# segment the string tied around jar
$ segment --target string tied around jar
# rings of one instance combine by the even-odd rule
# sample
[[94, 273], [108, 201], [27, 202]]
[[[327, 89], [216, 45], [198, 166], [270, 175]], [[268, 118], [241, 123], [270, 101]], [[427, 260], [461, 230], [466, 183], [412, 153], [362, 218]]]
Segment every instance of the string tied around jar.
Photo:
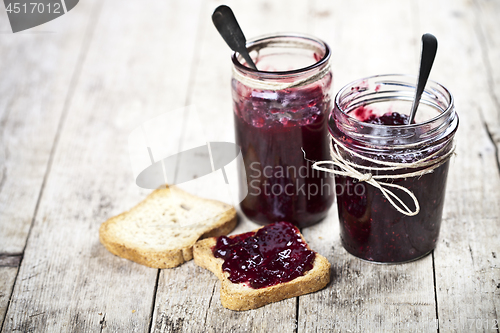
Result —
[[[307, 159], [305, 151], [301, 148], [304, 154], [304, 158], [312, 163], [313, 169], [330, 173], [341, 176], [351, 177], [361, 182], [365, 182], [379, 189], [386, 199], [390, 202], [393, 207], [401, 213], [408, 216], [416, 216], [420, 211], [420, 206], [418, 200], [412, 191], [402, 186], [388, 182], [382, 181], [379, 179], [400, 179], [412, 177], [419, 177], [432, 172], [437, 168], [447, 162], [449, 157], [454, 153], [455, 148], [454, 144], [447, 152], [448, 145], [445, 145], [433, 153], [415, 162], [405, 163], [389, 162], [377, 160], [364, 156], [350, 149], [331, 136], [333, 140], [330, 147], [330, 151], [332, 160], [326, 161], [311, 161]], [[412, 210], [392, 191], [388, 188], [398, 189], [408, 194], [413, 201], [416, 209]], [[380, 166], [365, 166], [357, 164], [343, 157], [339, 148], [353, 156]], [[379, 174], [380, 171], [390, 171], [408, 169], [420, 169], [413, 172], [397, 174]], [[338, 168], [327, 168], [322, 165], [331, 165]], [[369, 172], [362, 172], [363, 169]]]
[[368, 174], [361, 174], [359, 178], [359, 181], [363, 182], [367, 182], [371, 180], [373, 175], [370, 173], [366, 173]]
[[321, 79], [330, 72], [331, 67], [329, 63], [328, 63], [314, 74], [307, 77], [299, 80], [295, 80], [291, 82], [280, 82], [269, 80], [264, 80], [252, 78], [248, 76], [243, 75], [237, 70], [233, 66], [233, 77], [246, 86], [255, 89], [274, 91], [282, 90], [291, 88], [295, 88], [308, 85], [317, 81]]

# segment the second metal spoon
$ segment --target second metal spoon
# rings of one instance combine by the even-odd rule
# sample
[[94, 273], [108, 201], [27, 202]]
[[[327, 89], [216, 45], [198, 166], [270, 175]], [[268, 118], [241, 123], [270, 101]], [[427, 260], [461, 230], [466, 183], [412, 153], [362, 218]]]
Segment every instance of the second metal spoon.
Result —
[[230, 7], [222, 5], [216, 8], [212, 16], [212, 20], [215, 26], [223, 38], [232, 50], [237, 52], [242, 55], [245, 60], [250, 67], [257, 70], [256, 66], [249, 54], [246, 47], [246, 39]]
[[437, 51], [437, 41], [436, 37], [431, 34], [427, 33], [422, 36], [422, 50], [420, 67], [415, 96], [413, 102], [411, 112], [409, 118], [408, 124], [411, 124], [414, 120], [420, 101], [423, 92], [429, 76]]

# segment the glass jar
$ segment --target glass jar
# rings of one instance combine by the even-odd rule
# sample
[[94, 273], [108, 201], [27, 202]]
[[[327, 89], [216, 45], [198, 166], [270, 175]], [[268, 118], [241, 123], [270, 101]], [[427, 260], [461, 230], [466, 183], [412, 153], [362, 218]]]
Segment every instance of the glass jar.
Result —
[[419, 106], [415, 123], [408, 125], [395, 125], [389, 126], [369, 123], [365, 120], [386, 114], [389, 118], [404, 114], [409, 114], [414, 96], [416, 77], [402, 75], [380, 75], [359, 80], [347, 85], [336, 95], [334, 108], [328, 121], [332, 140], [332, 159], [336, 161], [335, 172], [336, 192], [340, 225], [340, 235], [343, 246], [348, 252], [362, 259], [382, 263], [410, 261], [424, 256], [435, 248], [440, 229], [450, 156], [454, 149], [453, 138], [458, 126], [458, 117], [455, 111], [453, 97], [445, 87], [433, 81], [428, 82]]
[[242, 57], [237, 52], [232, 55], [233, 67], [232, 89], [236, 143], [241, 147], [246, 175], [246, 184], [249, 193], [241, 203], [241, 208], [248, 218], [260, 224], [266, 224], [279, 221], [288, 221], [299, 227], [308, 227], [324, 218], [334, 199], [333, 176], [312, 169], [312, 164], [304, 158], [304, 152], [309, 160], [321, 160], [329, 157], [329, 146], [327, 116], [331, 109], [331, 92], [332, 75], [329, 63], [331, 50], [326, 43], [308, 36], [287, 34], [262, 37], [248, 42], [247, 47], [258, 69], [254, 70], [246, 66]]

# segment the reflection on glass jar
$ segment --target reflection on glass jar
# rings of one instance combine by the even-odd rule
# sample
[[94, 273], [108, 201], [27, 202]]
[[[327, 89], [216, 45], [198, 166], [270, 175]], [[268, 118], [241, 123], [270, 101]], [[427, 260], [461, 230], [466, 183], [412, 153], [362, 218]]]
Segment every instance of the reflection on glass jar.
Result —
[[325, 43], [310, 37], [299, 35], [276, 35], [261, 38], [248, 42], [247, 47], [257, 66], [258, 71], [246, 67], [241, 56], [237, 53], [233, 54], [233, 71], [232, 88], [236, 141], [242, 150], [247, 178], [248, 194], [241, 204], [242, 211], [253, 221], [262, 224], [280, 221], [288, 221], [300, 227], [304, 227], [314, 224], [323, 218], [332, 204], [334, 197], [333, 176], [312, 169], [311, 163], [304, 159], [302, 149], [306, 152], [308, 159], [323, 160], [329, 157], [329, 146], [327, 116], [331, 109], [330, 91], [332, 79], [329, 63], [330, 49]]
[[[458, 117], [454, 108], [453, 97], [446, 88], [435, 82], [429, 82], [422, 98], [415, 124], [406, 125], [407, 115], [410, 111], [415, 87], [416, 78], [402, 75], [381, 75], [356, 81], [343, 88], [336, 96], [334, 109], [329, 119], [329, 126], [332, 138], [332, 149], [339, 157], [335, 177], [342, 244], [347, 251], [360, 258], [376, 262], [406, 262], [426, 255], [435, 248], [440, 229], [450, 157], [453, 150], [453, 138], [458, 126]], [[347, 171], [350, 167], [356, 171]]]

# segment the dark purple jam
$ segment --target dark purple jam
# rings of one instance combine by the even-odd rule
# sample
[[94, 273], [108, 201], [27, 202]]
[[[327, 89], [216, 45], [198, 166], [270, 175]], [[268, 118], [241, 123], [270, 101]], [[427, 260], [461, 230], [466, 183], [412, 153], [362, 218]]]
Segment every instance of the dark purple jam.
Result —
[[312, 169], [312, 164], [305, 159], [301, 147], [305, 151], [309, 160], [329, 160], [329, 147], [327, 114], [330, 110], [330, 98], [328, 94], [331, 82], [331, 73], [325, 83], [277, 91], [258, 90], [249, 88], [233, 79], [233, 90], [236, 143], [241, 147], [247, 179], [248, 194], [241, 204], [242, 211], [253, 221], [260, 224], [266, 224], [286, 220], [299, 227], [307, 227], [321, 220], [333, 203], [334, 197], [333, 177], [329, 174]]
[[380, 125], [385, 125], [389, 126], [394, 125], [404, 125], [408, 123], [409, 116], [405, 114], [401, 114], [397, 112], [388, 112], [380, 116], [376, 115], [373, 110], [365, 106], [361, 106], [353, 111], [353, 115], [359, 120], [368, 123]]
[[312, 269], [316, 253], [310, 250], [302, 239], [297, 228], [288, 222], [278, 222], [263, 227], [256, 232], [251, 232], [235, 236], [220, 236], [213, 250], [214, 257], [225, 259], [221, 269], [229, 274], [229, 280], [234, 283], [245, 283], [255, 289], [262, 288], [290, 281], [305, 274], [308, 270]]
[[[366, 260], [380, 262], [403, 262], [412, 260], [423, 256], [435, 248], [439, 233], [445, 194], [446, 183], [449, 161], [423, 176], [392, 180], [380, 179], [384, 182], [390, 182], [404, 187], [413, 192], [418, 200], [420, 207], [420, 212], [414, 216], [407, 216], [399, 212], [389, 203], [380, 190], [371, 185], [349, 177], [335, 176], [340, 226], [341, 241], [345, 249], [353, 255]], [[368, 109], [362, 107], [353, 111], [354, 117], [362, 121], [386, 126], [407, 124], [407, 116], [392, 112], [377, 117]], [[370, 156], [378, 160], [394, 162], [412, 162], [436, 151], [436, 147], [430, 147], [426, 152], [417, 154], [383, 155]], [[410, 209], [416, 209], [413, 200], [405, 193], [399, 190], [390, 188], [394, 193], [399, 196]], [[341, 140], [346, 147], [351, 147], [353, 143], [351, 139], [332, 126], [332, 134]], [[352, 162], [360, 165], [371, 166], [368, 161], [351, 157]], [[402, 169], [396, 173], [406, 173], [417, 171], [416, 169]]]

